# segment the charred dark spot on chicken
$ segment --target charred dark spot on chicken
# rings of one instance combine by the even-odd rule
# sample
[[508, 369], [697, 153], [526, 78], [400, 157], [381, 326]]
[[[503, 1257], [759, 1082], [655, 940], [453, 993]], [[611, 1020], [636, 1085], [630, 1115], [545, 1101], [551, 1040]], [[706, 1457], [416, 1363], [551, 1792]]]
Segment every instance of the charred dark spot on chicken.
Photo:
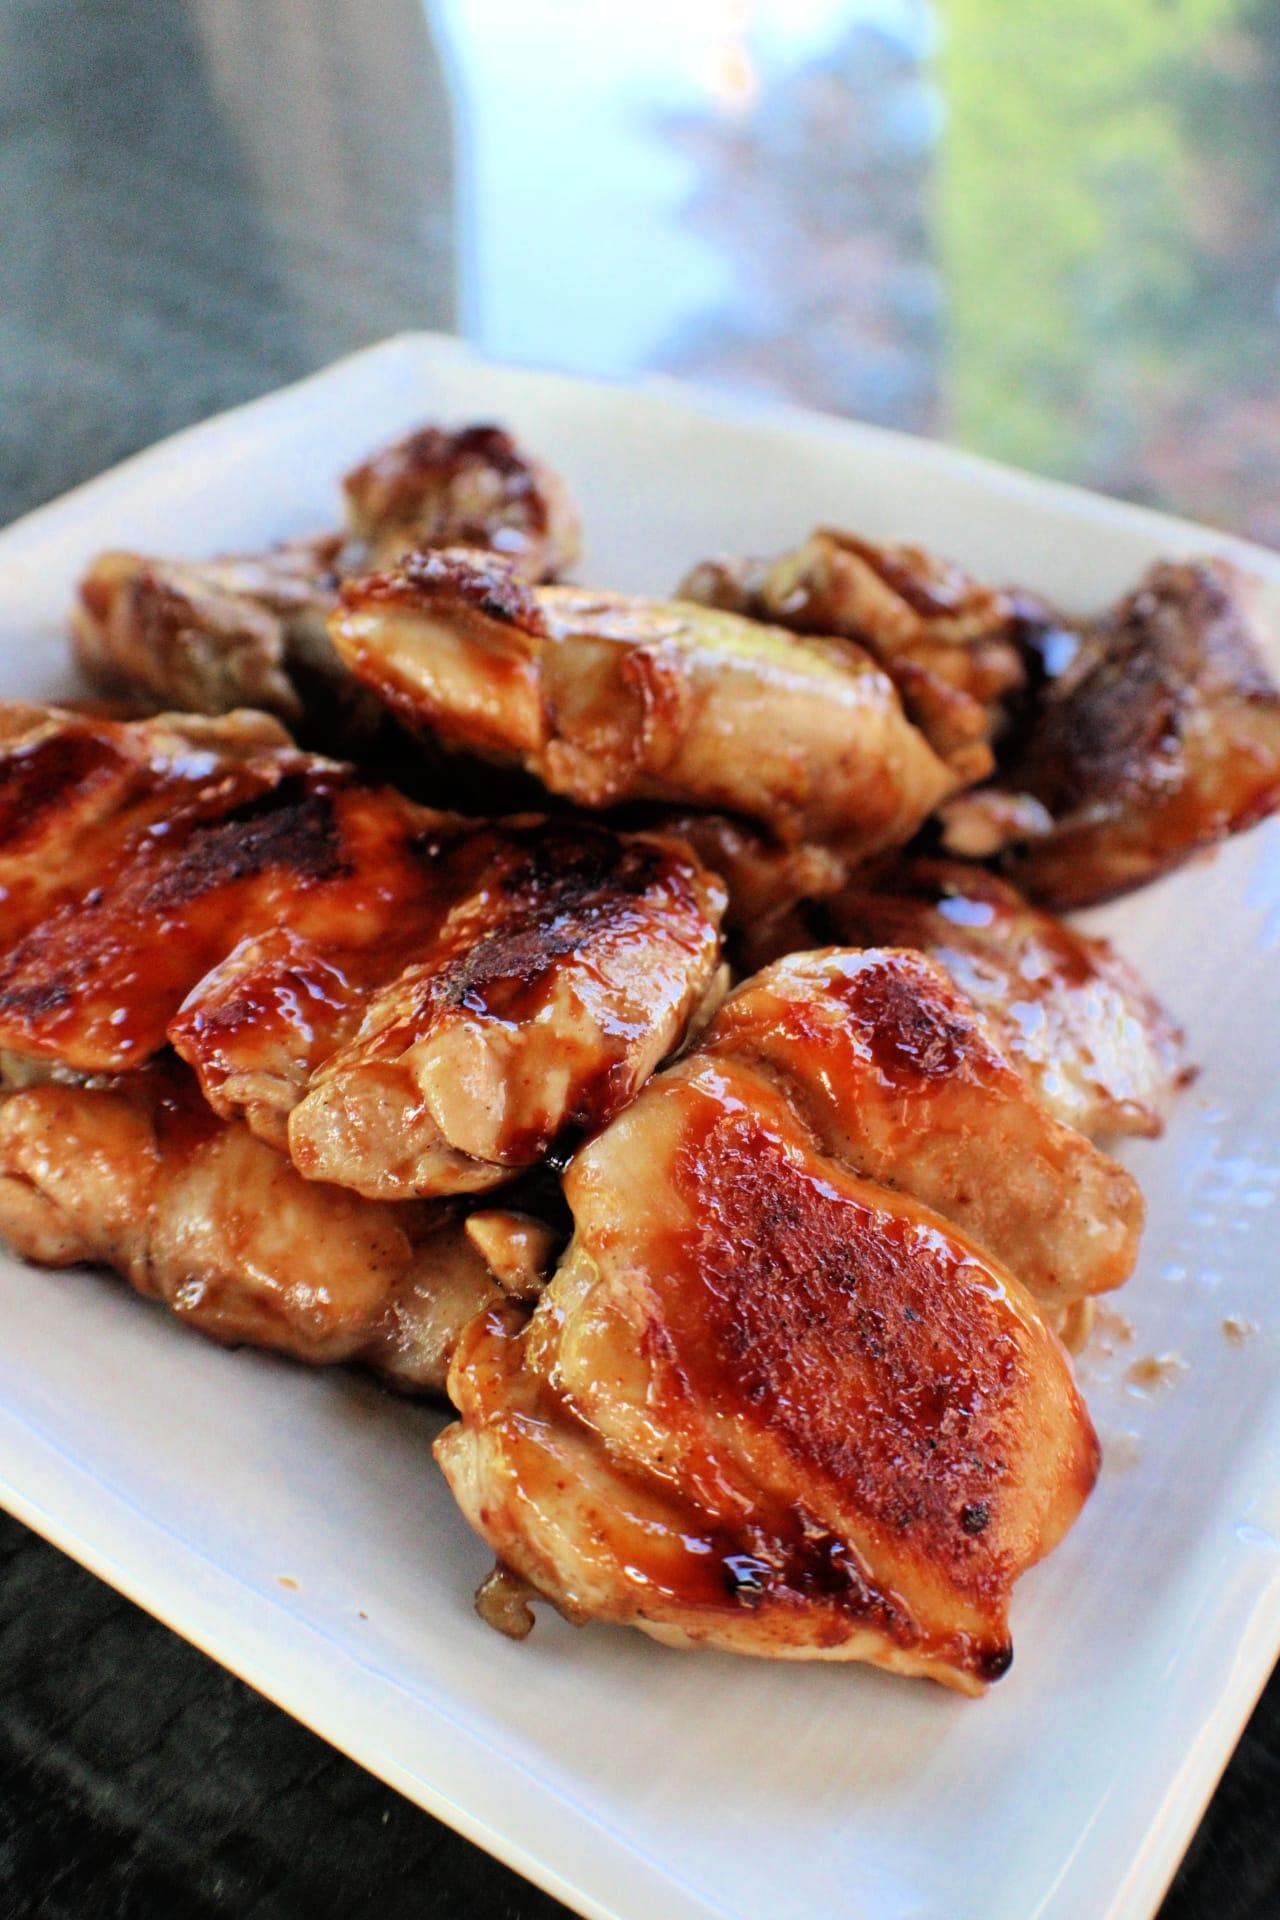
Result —
[[[1080, 630], [1079, 646], [1056, 677], [1048, 676], [994, 788], [964, 796], [943, 809], [943, 839], [957, 851], [1000, 852], [1000, 831], [984, 841], [980, 824], [983, 807], [1005, 830], [1003, 866], [1034, 898], [1063, 908], [1093, 904], [1152, 881], [1202, 849], [1265, 818], [1280, 805], [1280, 692], [1268, 668], [1245, 577], [1225, 560], [1159, 563], [1113, 611]], [[1033, 809], [1021, 818], [1008, 807], [1007, 795]]]

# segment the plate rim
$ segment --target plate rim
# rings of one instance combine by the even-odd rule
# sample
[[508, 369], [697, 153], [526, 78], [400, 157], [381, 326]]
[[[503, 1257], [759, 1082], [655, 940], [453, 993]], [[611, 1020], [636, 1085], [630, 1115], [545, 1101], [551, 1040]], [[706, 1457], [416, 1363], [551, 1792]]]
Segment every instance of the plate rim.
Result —
[[1230, 556], [1260, 575], [1280, 584], [1280, 552], [1221, 529], [1052, 476], [1044, 476], [937, 438], [812, 408], [771, 395], [732, 393], [703, 382], [652, 372], [634, 376], [582, 375], [531, 361], [493, 355], [458, 335], [424, 329], [404, 329], [344, 355], [299, 378], [212, 413], [145, 446], [0, 526], [0, 553], [54, 528], [64, 512], [81, 506], [122, 479], [162, 465], [177, 451], [214, 438], [225, 426], [296, 403], [337, 374], [368, 364], [426, 353], [435, 358], [524, 375], [549, 387], [638, 395], [727, 424], [772, 425], [789, 432], [860, 441], [895, 453], [924, 467], [943, 469], [1010, 493], [1053, 502], [1068, 511], [1150, 536], [1175, 534], [1180, 542], [1194, 540], [1203, 551]]

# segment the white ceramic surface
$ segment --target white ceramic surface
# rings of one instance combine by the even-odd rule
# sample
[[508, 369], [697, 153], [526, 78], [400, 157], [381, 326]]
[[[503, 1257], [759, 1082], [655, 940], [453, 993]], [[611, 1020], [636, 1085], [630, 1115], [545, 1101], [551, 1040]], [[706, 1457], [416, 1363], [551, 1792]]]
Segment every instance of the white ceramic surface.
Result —
[[[352, 1378], [216, 1350], [102, 1276], [41, 1274], [0, 1258], [0, 1498], [11, 1510], [387, 1780], [583, 1911], [615, 1920], [810, 1920], [1143, 1920], [1154, 1908], [1280, 1644], [1280, 1324], [1276, 1202], [1280, 1181], [1280, 836], [1275, 825], [1099, 916], [1185, 1021], [1202, 1071], [1163, 1141], [1131, 1153], [1151, 1212], [1140, 1270], [1120, 1302], [1134, 1338], [1082, 1367], [1109, 1461], [1097, 1493], [1065, 1546], [1018, 1589], [1012, 1673], [980, 1704], [855, 1668], [785, 1667], [674, 1653], [615, 1629], [574, 1630], [545, 1615], [525, 1646], [506, 1644], [477, 1621], [469, 1600], [487, 1557], [454, 1514], [428, 1450], [437, 1419]], [[424, 417], [503, 419], [564, 470], [584, 507], [591, 541], [581, 577], [666, 591], [696, 555], [782, 546], [820, 520], [911, 538], [1084, 607], [1116, 593], [1157, 553], [1232, 550], [1262, 571], [1280, 632], [1280, 559], [1156, 516], [1013, 474], [924, 443], [796, 413], [736, 409], [662, 385], [627, 390], [492, 367], [442, 339], [406, 336], [160, 446], [0, 535], [0, 693], [42, 695], [68, 685], [62, 622], [75, 573], [96, 547], [129, 544], [192, 555], [304, 531], [334, 518], [336, 474], [380, 439]], [[1164, 1389], [1142, 1392], [1125, 1376], [1133, 1359], [1165, 1353], [1186, 1362]], [[1232, 1316], [1257, 1327], [1241, 1344], [1223, 1332]]]

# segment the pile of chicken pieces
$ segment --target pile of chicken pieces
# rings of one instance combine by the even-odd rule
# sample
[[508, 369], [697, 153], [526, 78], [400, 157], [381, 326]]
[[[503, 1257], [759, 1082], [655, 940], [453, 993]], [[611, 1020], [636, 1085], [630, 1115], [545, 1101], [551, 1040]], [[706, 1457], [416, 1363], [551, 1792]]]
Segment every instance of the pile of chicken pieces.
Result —
[[108, 552], [88, 566], [71, 623], [76, 658], [102, 697], [64, 708], [0, 705], [0, 1233], [32, 1262], [106, 1265], [206, 1334], [323, 1363], [362, 1362], [402, 1389], [447, 1395], [456, 1414], [435, 1450], [460, 1509], [497, 1557], [478, 1604], [489, 1622], [521, 1637], [541, 1597], [571, 1620], [627, 1622], [664, 1641], [783, 1658], [860, 1659], [976, 1694], [1009, 1667], [1011, 1588], [1070, 1528], [1096, 1480], [1100, 1450], [1070, 1364], [1096, 1296], [1123, 1284], [1136, 1261], [1144, 1203], [1105, 1143], [1158, 1134], [1186, 1069], [1178, 1030], [1117, 954], [1054, 916], [1145, 883], [1280, 806], [1280, 695], [1265, 671], [1246, 581], [1221, 561], [1157, 565], [1117, 608], [1080, 620], [922, 553], [823, 529], [777, 559], [707, 559], [665, 600], [562, 584], [579, 551], [578, 515], [561, 480], [496, 427], [422, 428], [346, 476], [343, 530], [251, 556], [189, 562]]

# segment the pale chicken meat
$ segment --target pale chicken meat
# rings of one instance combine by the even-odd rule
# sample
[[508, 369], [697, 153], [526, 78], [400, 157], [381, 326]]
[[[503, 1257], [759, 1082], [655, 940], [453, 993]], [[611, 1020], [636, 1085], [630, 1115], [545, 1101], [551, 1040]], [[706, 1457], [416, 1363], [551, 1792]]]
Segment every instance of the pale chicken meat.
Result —
[[803, 940], [792, 930], [793, 944], [886, 945], [917, 949], [937, 959], [971, 1002], [994, 1040], [1057, 1118], [1093, 1138], [1158, 1135], [1186, 1073], [1179, 1030], [1131, 966], [1105, 941], [1085, 934], [1028, 901], [997, 875], [957, 860], [903, 859], [859, 878], [808, 913]]
[[118, 549], [97, 555], [81, 579], [70, 625], [77, 662], [96, 685], [171, 708], [216, 714], [244, 705], [271, 712], [295, 728], [304, 722], [369, 731], [379, 716], [343, 671], [328, 641], [327, 620], [334, 607], [343, 547], [340, 535], [288, 544], [262, 554], [197, 561], [157, 558]]
[[[0, 1051], [92, 1075], [139, 1067], [171, 1042], [193, 1067], [213, 1108], [289, 1152], [303, 1174], [388, 1200], [485, 1189], [538, 1162], [558, 1139], [604, 1123], [679, 1044], [717, 975], [723, 889], [679, 840], [534, 818], [478, 823], [429, 811], [335, 763], [283, 749], [212, 771], [203, 806], [151, 807], [134, 835], [110, 821], [96, 861], [89, 830], [76, 841], [78, 885], [0, 955]], [[74, 720], [66, 728], [120, 750], [152, 738], [151, 728]], [[32, 845], [19, 820], [14, 833], [36, 860], [50, 861], [49, 838]], [[51, 833], [59, 812], [52, 791], [47, 809]]]
[[895, 682], [906, 710], [941, 755], [968, 779], [979, 779], [993, 764], [986, 742], [1003, 728], [1006, 705], [1024, 686], [1025, 668], [1018, 638], [1019, 606], [1015, 596], [977, 582], [960, 567], [913, 546], [877, 544], [848, 532], [820, 528], [797, 548], [772, 559], [712, 559], [695, 566], [677, 589], [680, 596], [810, 634], [841, 635], [865, 647]]
[[187, 1071], [170, 1061], [93, 1086], [45, 1084], [0, 1097], [0, 1234], [19, 1255], [50, 1268], [92, 1263], [113, 1268], [143, 1294], [164, 1302], [179, 1319], [221, 1342], [265, 1347], [317, 1365], [359, 1361], [406, 1391], [439, 1391], [455, 1338], [473, 1314], [503, 1297], [462, 1221], [446, 1202], [383, 1207], [339, 1188], [309, 1183], [279, 1154], [239, 1124], [219, 1120], [206, 1105]]
[[1225, 560], [1159, 563], [1113, 611], [1083, 629], [1062, 673], [1047, 677], [996, 785], [967, 794], [944, 810], [944, 843], [955, 852], [989, 855], [1004, 847], [1003, 868], [1031, 897], [1057, 907], [1083, 907], [1148, 883], [1224, 837], [1250, 827], [1280, 807], [1280, 698], [1247, 578]]
[[410, 550], [460, 542], [494, 548], [531, 579], [553, 578], [574, 561], [579, 541], [577, 517], [562, 480], [497, 427], [475, 426], [455, 431], [429, 425], [376, 452], [342, 479], [347, 530], [287, 542], [258, 554], [191, 560], [111, 550], [94, 558], [80, 583], [70, 625], [76, 660], [97, 686], [155, 705], [215, 714], [245, 705], [272, 712], [317, 746], [372, 755], [386, 744], [384, 709], [348, 675], [332, 648], [327, 629], [341, 579], [354, 570], [392, 564]]
[[553, 1225], [524, 1211], [496, 1206], [469, 1214], [464, 1229], [471, 1244], [482, 1257], [489, 1273], [505, 1295], [518, 1300], [536, 1300], [548, 1281], [559, 1247], [559, 1237]]
[[443, 743], [523, 768], [557, 794], [592, 809], [644, 800], [725, 812], [764, 826], [782, 845], [818, 844], [847, 860], [905, 842], [960, 780], [905, 716], [894, 685], [864, 651], [845, 640], [796, 635], [710, 608], [568, 587], [529, 587], [495, 556], [449, 549], [415, 556], [394, 570], [343, 583], [342, 609], [330, 625], [334, 644], [351, 669], [399, 718]]
[[[459, 1418], [437, 1441], [437, 1456], [462, 1510], [497, 1556], [502, 1577], [483, 1597], [489, 1618], [514, 1580], [573, 1619], [630, 1623], [665, 1641], [778, 1658], [863, 1660], [975, 1694], [1010, 1665], [1009, 1598], [1017, 1577], [1056, 1545], [1078, 1514], [1097, 1475], [1098, 1445], [1066, 1359], [1012, 1261], [1039, 1258], [1049, 1228], [1041, 1205], [1039, 1251], [1021, 1227], [964, 1199], [972, 1175], [1003, 1179], [1016, 1133], [996, 1126], [951, 1167], [940, 1148], [922, 1166], [916, 1153], [926, 1131], [894, 1120], [920, 1094], [933, 1120], [965, 1141], [981, 1107], [998, 1122], [1002, 1102], [1027, 1114], [1023, 1146], [1040, 1156], [1053, 1127], [1009, 1068], [1002, 1086], [991, 1062], [970, 1076], [963, 1056], [988, 1044], [964, 1024], [949, 985], [919, 955], [816, 955], [747, 986], [725, 1006], [702, 1045], [660, 1076], [572, 1161], [564, 1185], [575, 1228], [567, 1253], [531, 1315], [512, 1302], [478, 1315], [457, 1342], [448, 1384]], [[1056, 1160], [1060, 1204], [1078, 1215], [1103, 1199], [1067, 1153]], [[934, 1001], [932, 1040], [914, 1011], [922, 991]], [[846, 1095], [834, 1074], [862, 1050]], [[526, 1630], [518, 1603], [506, 1610], [509, 1631]], [[921, 1185], [950, 1206], [950, 1215], [919, 1198]], [[944, 1085], [958, 1103], [948, 1122]], [[858, 987], [878, 977], [878, 999]]]

